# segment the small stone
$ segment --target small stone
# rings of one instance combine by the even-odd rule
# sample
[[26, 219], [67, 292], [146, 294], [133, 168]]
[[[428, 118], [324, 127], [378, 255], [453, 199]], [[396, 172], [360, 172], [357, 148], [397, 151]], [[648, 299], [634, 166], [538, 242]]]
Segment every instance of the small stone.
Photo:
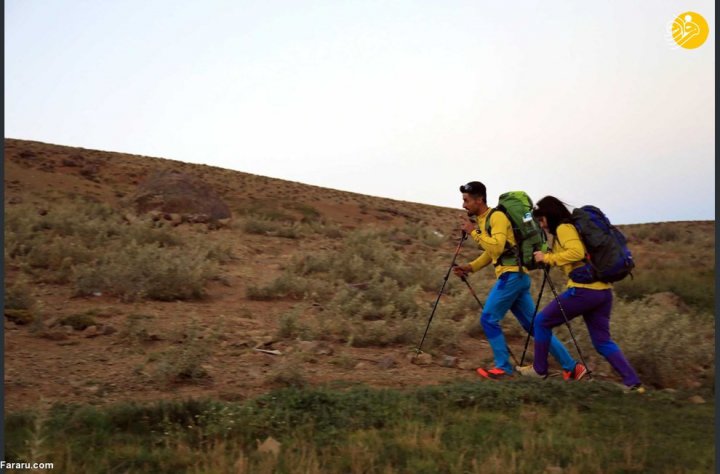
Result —
[[453, 368], [458, 366], [459, 360], [457, 357], [449, 356], [444, 356], [442, 362], [442, 366], [445, 367], [449, 368]]
[[688, 399], [689, 402], [693, 404], [702, 404], [706, 403], [705, 399], [702, 397], [698, 395], [694, 395]]
[[170, 213], [169, 215], [170, 219], [169, 219], [172, 226], [178, 226], [183, 223], [183, 217], [181, 214], [177, 213]]
[[70, 340], [66, 341], [61, 341], [56, 344], [59, 346], [72, 346], [77, 345], [80, 343], [76, 340]]
[[258, 453], [269, 454], [275, 456], [279, 455], [281, 444], [276, 440], [272, 437], [268, 437], [261, 444], [258, 439]]
[[477, 367], [470, 362], [465, 360], [460, 360], [459, 362], [458, 360], [457, 368], [463, 370], [472, 370], [476, 368]]
[[104, 325], [102, 329], [102, 335], [111, 335], [117, 332], [117, 330], [114, 326], [110, 325]]
[[414, 358], [413, 362], [414, 364], [423, 366], [432, 364], [432, 356], [429, 354], [425, 353], [421, 353]]
[[58, 325], [60, 321], [61, 318], [57, 317], [51, 317], [45, 321], [45, 326], [49, 328], [52, 328]]
[[55, 341], [61, 341], [69, 339], [67, 334], [61, 330], [52, 330], [48, 331], [45, 331], [42, 335], [44, 338]]
[[4, 312], [5, 317], [10, 321], [18, 325], [25, 325], [30, 323], [34, 321], [34, 316], [29, 310], [23, 309], [5, 309]]
[[96, 337], [100, 334], [97, 326], [89, 326], [82, 332], [83, 336], [87, 338], [91, 338]]
[[317, 343], [312, 341], [299, 341], [298, 344], [298, 351], [306, 353], [310, 353], [316, 350], [317, 346]]
[[334, 352], [333, 348], [329, 345], [325, 343], [320, 343], [316, 348], [315, 350], [315, 354], [318, 355], [328, 356], [333, 354]]
[[395, 367], [397, 364], [396, 359], [391, 356], [386, 356], [384, 357], [378, 361], [378, 367], [379, 367], [386, 370]]

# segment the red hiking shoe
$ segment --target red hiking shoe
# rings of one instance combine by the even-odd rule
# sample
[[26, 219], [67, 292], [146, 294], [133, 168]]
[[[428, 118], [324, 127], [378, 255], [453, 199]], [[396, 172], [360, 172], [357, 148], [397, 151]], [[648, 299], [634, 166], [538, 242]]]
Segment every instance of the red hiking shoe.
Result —
[[579, 380], [583, 378], [588, 372], [586, 367], [582, 363], [577, 363], [575, 367], [572, 371], [568, 371], [564, 370], [562, 371], [563, 379], [567, 381], [568, 380]]
[[511, 375], [502, 369], [498, 368], [493, 368], [488, 370], [481, 368], [477, 368], [476, 372], [481, 376], [488, 379], [497, 380], [510, 377]]

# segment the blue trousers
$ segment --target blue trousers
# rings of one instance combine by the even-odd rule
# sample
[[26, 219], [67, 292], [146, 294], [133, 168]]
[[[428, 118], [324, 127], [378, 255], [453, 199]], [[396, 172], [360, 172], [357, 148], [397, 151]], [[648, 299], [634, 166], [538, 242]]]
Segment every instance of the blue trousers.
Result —
[[[495, 367], [503, 369], [508, 373], [512, 373], [514, 369], [509, 360], [509, 354], [505, 338], [500, 323], [509, 309], [526, 331], [530, 332], [535, 305], [529, 291], [531, 283], [528, 273], [506, 272], [500, 276], [488, 295], [480, 320], [483, 329], [493, 351]], [[575, 368], [576, 362], [561, 342], [554, 335], [550, 337], [549, 351], [561, 365], [564, 370], [571, 370]]]
[[[640, 383], [639, 377], [620, 349], [610, 336], [609, 326], [613, 298], [612, 290], [597, 290], [573, 287], [562, 293], [559, 298], [566, 317], [570, 320], [582, 315], [586, 324], [594, 347], [610, 364], [621, 377], [625, 385], [630, 386]], [[557, 300], [553, 300], [537, 315], [534, 326], [535, 344], [535, 352], [534, 367], [537, 373], [543, 374], [547, 372], [547, 360], [548, 344], [553, 328], [563, 324], [565, 320]]]

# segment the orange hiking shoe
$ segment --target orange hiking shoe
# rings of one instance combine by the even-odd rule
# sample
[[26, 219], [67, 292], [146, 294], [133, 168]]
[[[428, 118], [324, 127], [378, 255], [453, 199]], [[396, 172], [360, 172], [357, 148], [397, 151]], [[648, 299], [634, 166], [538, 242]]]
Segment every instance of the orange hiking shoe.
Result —
[[502, 369], [498, 368], [493, 368], [488, 370], [481, 368], [477, 368], [476, 372], [481, 376], [485, 378], [496, 380], [510, 377], [511, 375]]
[[577, 363], [575, 367], [572, 371], [568, 371], [564, 370], [562, 371], [563, 379], [567, 381], [568, 380], [579, 380], [583, 378], [588, 372], [586, 367], [582, 363]]

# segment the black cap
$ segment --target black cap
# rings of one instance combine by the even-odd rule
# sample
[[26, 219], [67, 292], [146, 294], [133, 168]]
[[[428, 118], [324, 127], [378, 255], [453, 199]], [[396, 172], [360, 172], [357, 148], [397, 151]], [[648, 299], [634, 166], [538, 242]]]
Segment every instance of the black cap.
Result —
[[460, 192], [479, 196], [486, 197], [486, 188], [484, 184], [478, 181], [472, 181], [468, 183], [460, 186]]

